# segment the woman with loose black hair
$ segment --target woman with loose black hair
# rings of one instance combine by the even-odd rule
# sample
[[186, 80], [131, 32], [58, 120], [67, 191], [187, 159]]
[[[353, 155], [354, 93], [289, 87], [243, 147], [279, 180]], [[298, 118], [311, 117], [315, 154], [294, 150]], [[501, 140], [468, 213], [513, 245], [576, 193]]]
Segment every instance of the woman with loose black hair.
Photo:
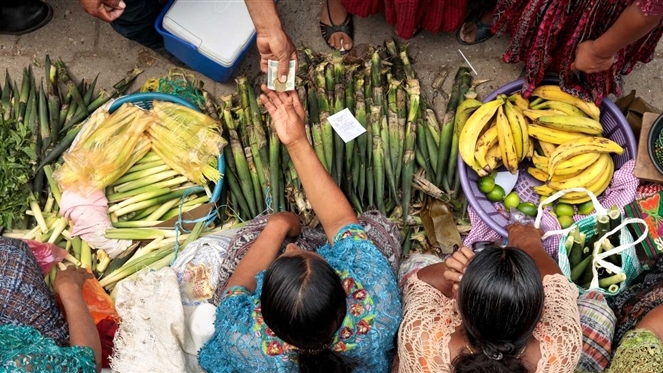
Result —
[[[214, 336], [199, 351], [199, 365], [209, 372], [385, 373], [390, 371], [396, 350], [395, 339], [401, 317], [401, 304], [396, 279], [400, 246], [397, 228], [386, 218], [373, 212], [364, 213], [358, 219], [346, 198], [319, 161], [306, 137], [303, 120], [304, 112], [296, 92], [280, 93], [269, 91], [263, 85], [262, 101], [269, 112], [281, 141], [286, 147], [300, 178], [307, 197], [325, 233], [301, 226], [297, 214], [281, 212], [257, 219], [236, 234], [229, 244], [230, 259], [241, 257], [230, 278], [217, 287], [213, 301], [217, 304]], [[248, 246], [247, 251], [234, 249]]]
[[576, 301], [579, 292], [562, 274], [556, 263], [543, 249], [540, 230], [530, 226], [515, 224], [508, 227], [510, 247], [491, 247], [475, 253], [464, 246], [444, 262], [427, 266], [409, 277], [403, 288], [404, 315], [399, 334], [399, 372], [510, 373], [572, 373], [580, 357], [582, 345], [582, 333]]

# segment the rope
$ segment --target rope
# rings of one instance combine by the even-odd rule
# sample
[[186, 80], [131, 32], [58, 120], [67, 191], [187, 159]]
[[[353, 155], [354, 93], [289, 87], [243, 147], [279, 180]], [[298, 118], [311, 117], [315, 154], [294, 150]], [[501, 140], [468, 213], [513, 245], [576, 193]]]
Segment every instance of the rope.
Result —
[[183, 224], [196, 224], [202, 222], [210, 223], [214, 219], [215, 215], [213, 209], [205, 216], [196, 219], [188, 220], [184, 220], [182, 216], [183, 212], [183, 208], [186, 199], [190, 194], [199, 192], [204, 190], [204, 188], [199, 186], [187, 189], [181, 198], [181, 202], [179, 207], [178, 218], [174, 226], [175, 234], [175, 239], [174, 256], [171, 262], [171, 266], [174, 264], [178, 256], [179, 250], [180, 249], [179, 240], [180, 231], [188, 234], [192, 232], [185, 229]]

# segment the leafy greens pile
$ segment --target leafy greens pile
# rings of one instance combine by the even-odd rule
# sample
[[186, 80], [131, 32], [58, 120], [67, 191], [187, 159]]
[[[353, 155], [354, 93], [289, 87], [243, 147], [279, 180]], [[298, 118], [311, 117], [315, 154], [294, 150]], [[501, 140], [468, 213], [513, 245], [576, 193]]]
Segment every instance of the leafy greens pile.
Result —
[[28, 182], [33, 173], [33, 169], [37, 159], [35, 148], [37, 144], [30, 144], [31, 132], [27, 125], [20, 122], [16, 123], [11, 119], [4, 121], [0, 117], [0, 155], [0, 226], [11, 227], [24, 218], [25, 212], [28, 208], [31, 192]]

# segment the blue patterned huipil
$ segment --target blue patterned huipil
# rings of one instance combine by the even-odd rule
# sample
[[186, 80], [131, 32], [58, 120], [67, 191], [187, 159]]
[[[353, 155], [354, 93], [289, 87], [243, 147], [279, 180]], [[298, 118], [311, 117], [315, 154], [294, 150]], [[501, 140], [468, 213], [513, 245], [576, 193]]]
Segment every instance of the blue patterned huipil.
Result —
[[[347, 295], [347, 312], [344, 322], [334, 338], [332, 348], [356, 365], [355, 372], [378, 373], [389, 372], [395, 352], [395, 338], [401, 319], [401, 304], [395, 276], [388, 262], [359, 225], [353, 224], [342, 228], [335, 237], [333, 247], [327, 243], [317, 251], [339, 275]], [[239, 286], [227, 289], [217, 309], [214, 336], [199, 352], [199, 364], [207, 371], [216, 373], [227, 372], [298, 372], [295, 353], [289, 345], [275, 336], [262, 319], [260, 297], [264, 275], [262, 271], [257, 277], [257, 287], [254, 294]]]

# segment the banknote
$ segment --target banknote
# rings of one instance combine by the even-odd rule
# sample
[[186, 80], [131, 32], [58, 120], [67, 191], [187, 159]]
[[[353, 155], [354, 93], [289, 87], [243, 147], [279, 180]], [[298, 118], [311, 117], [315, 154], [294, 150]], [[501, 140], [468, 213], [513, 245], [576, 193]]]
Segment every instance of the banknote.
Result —
[[278, 61], [268, 60], [267, 83], [267, 87], [278, 92], [290, 91], [295, 89], [295, 75], [296, 73], [295, 69], [296, 63], [293, 59], [289, 63], [289, 71], [286, 82], [284, 84], [279, 80], [278, 69], [279, 64]]

